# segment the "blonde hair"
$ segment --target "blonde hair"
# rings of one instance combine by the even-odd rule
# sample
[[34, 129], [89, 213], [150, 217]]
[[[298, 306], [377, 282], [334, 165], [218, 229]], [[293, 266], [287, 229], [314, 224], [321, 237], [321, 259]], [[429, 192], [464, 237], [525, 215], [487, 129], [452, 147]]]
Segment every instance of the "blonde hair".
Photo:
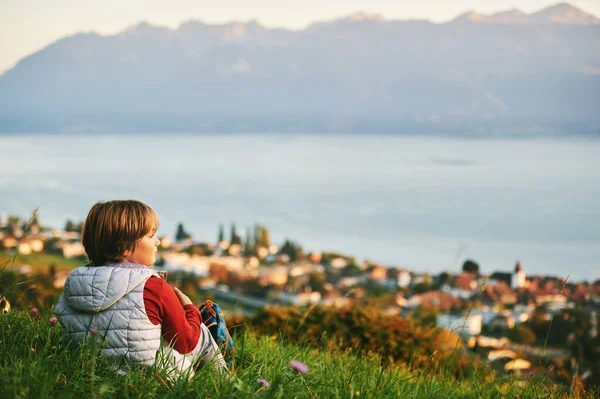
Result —
[[115, 200], [104, 202], [98, 202], [91, 208], [84, 223], [82, 237], [82, 242], [91, 265], [100, 267], [108, 262], [120, 262], [124, 260], [124, 253], [135, 250], [136, 242], [153, 229], [157, 229], [159, 222], [158, 217], [152, 208], [142, 202], [134, 200]]

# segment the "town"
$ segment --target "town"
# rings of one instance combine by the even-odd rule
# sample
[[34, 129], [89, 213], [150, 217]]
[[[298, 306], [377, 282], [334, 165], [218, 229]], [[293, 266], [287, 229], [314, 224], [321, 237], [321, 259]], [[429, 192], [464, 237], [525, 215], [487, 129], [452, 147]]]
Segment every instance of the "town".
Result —
[[[466, 259], [459, 270], [447, 270], [437, 275], [365, 261], [358, 263], [353, 256], [339, 253], [305, 251], [300, 244], [288, 240], [278, 247], [270, 241], [268, 228], [259, 224], [247, 230], [243, 239], [232, 224], [227, 235], [223, 225], [219, 226], [215, 244], [195, 241], [180, 222], [173, 237], [161, 236], [156, 268], [167, 272], [169, 283], [210, 295], [225, 304], [233, 311], [249, 314], [265, 306], [276, 305], [304, 306], [308, 305], [341, 306], [364, 303], [375, 306], [385, 314], [411, 318], [419, 323], [445, 328], [458, 334], [469, 347], [508, 372], [533, 371], [543, 363], [576, 372], [584, 381], [598, 365], [599, 349], [598, 324], [600, 305], [600, 282], [571, 282], [566, 278], [527, 275], [526, 266], [517, 261], [505, 270], [483, 275], [476, 261]], [[85, 252], [80, 240], [82, 225], [68, 221], [63, 229], [52, 229], [40, 226], [35, 212], [29, 222], [14, 216], [0, 219], [0, 265], [5, 264], [10, 257], [23, 259], [43, 253], [56, 255], [60, 259], [79, 261], [79, 265], [85, 265]], [[48, 266], [53, 287], [60, 290], [74, 263], [68, 268], [57, 268], [57, 263]], [[20, 273], [33, 273], [31, 266], [25, 263], [18, 265]]]

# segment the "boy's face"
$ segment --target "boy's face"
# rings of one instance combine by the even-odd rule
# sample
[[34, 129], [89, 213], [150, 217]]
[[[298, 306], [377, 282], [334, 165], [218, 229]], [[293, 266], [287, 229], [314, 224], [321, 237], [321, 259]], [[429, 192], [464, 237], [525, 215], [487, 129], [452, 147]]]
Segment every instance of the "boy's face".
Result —
[[157, 247], [161, 243], [155, 235], [155, 227], [152, 230], [136, 242], [135, 249], [125, 254], [125, 257], [128, 261], [148, 266], [152, 266], [155, 262], [155, 256], [157, 251]]

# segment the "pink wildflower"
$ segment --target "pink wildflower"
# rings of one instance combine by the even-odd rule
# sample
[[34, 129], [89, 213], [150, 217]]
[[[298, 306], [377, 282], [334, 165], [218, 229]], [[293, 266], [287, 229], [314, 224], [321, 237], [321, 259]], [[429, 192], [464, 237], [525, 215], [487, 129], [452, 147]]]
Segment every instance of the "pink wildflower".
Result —
[[89, 332], [92, 334], [90, 335], [95, 335], [97, 332], [97, 328], [95, 327], [90, 327]]
[[294, 360], [293, 360], [288, 364], [295, 370], [300, 373], [308, 373], [309, 369], [308, 366], [298, 361]]
[[49, 323], [50, 327], [55, 327], [57, 323], [57, 319], [56, 317], [52, 317], [49, 319]]
[[38, 320], [42, 317], [41, 316], [38, 309], [36, 308], [32, 308], [30, 312], [31, 316], [36, 320]]
[[263, 386], [267, 388], [269, 388], [270, 387], [270, 383], [268, 381], [264, 379], [259, 378], [255, 381]]
[[31, 350], [32, 353], [35, 353], [35, 348], [32, 347]]

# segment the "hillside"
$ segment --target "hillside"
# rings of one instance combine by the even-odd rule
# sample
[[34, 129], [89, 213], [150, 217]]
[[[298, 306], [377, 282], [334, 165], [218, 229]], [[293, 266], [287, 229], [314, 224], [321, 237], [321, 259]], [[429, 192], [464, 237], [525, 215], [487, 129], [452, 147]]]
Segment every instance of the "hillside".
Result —
[[[442, 364], [433, 357], [430, 367], [413, 369], [392, 365], [383, 368], [377, 355], [361, 356], [350, 350], [337, 350], [321, 351], [311, 347], [310, 343], [298, 344], [276, 336], [258, 336], [247, 333], [235, 336], [237, 351], [234, 361], [234, 370], [229, 378], [222, 378], [208, 370], [203, 370], [190, 379], [182, 378], [173, 381], [160, 370], [146, 367], [122, 377], [110, 372], [106, 361], [97, 355], [94, 345], [85, 345], [80, 352], [61, 340], [59, 327], [50, 325], [48, 319], [51, 315], [43, 311], [38, 319], [24, 312], [0, 313], [0, 349], [3, 355], [0, 365], [0, 378], [3, 382], [2, 397], [108, 397], [159, 397], [163, 398], [200, 397], [274, 397], [278, 398], [353, 397], [392, 398], [404, 397], [425, 398], [591, 398], [595, 392], [585, 394], [576, 384], [569, 394], [567, 388], [548, 384], [543, 375], [530, 379], [508, 377], [501, 383], [479, 370], [470, 368], [466, 375], [463, 367], [451, 361]], [[290, 363], [294, 360], [302, 362], [308, 367], [308, 373], [296, 372]]]
[[[234, 338], [235, 348], [231, 377], [222, 378], [205, 369], [191, 378], [172, 379], [161, 367], [137, 369], [125, 376], [116, 375], [103, 357], [98, 356], [99, 344], [93, 340], [78, 348], [62, 338], [60, 327], [51, 311], [61, 291], [51, 288], [51, 279], [44, 275], [23, 275], [7, 269], [6, 264], [0, 268], [0, 298], [6, 297], [13, 305], [0, 311], [0, 379], [3, 383], [0, 397], [143, 397], [266, 397], [289, 398], [337, 397], [416, 398], [593, 398], [599, 388], [589, 378], [585, 385], [576, 375], [572, 377], [554, 363], [541, 360], [525, 374], [505, 370], [504, 363], [489, 363], [476, 353], [467, 349], [457, 333], [420, 323], [415, 319], [383, 314], [376, 306], [366, 304], [348, 307], [269, 307], [251, 316], [226, 314], [227, 323]], [[299, 361], [307, 366], [307, 372], [295, 370], [292, 361]]]
[[156, 132], [343, 132], [368, 133], [469, 132], [489, 134], [505, 130], [550, 133], [598, 133], [600, 78], [600, 20], [568, 4], [559, 4], [528, 15], [516, 9], [490, 15], [468, 12], [447, 23], [387, 20], [376, 14], [358, 13], [333, 21], [317, 22], [300, 31], [266, 28], [256, 21], [211, 25], [190, 19], [175, 30], [141, 23], [113, 36], [102, 36], [92, 32], [76, 34], [60, 40], [20, 61], [15, 67], [0, 76], [0, 132], [116, 132], [133, 131]]

